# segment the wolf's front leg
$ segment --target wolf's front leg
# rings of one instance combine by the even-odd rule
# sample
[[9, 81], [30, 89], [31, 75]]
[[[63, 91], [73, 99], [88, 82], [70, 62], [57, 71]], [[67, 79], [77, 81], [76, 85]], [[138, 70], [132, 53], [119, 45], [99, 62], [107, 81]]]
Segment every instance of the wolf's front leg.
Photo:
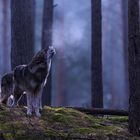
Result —
[[39, 111], [40, 105], [40, 93], [36, 93], [38, 94], [34, 95], [33, 106], [35, 113], [35, 114], [37, 117], [41, 117], [41, 115]]
[[27, 98], [27, 115], [31, 116], [32, 114], [32, 96], [30, 92], [26, 92]]
[[42, 96], [43, 90], [43, 86], [42, 86], [39, 92], [39, 98], [40, 110], [44, 109], [42, 107]]

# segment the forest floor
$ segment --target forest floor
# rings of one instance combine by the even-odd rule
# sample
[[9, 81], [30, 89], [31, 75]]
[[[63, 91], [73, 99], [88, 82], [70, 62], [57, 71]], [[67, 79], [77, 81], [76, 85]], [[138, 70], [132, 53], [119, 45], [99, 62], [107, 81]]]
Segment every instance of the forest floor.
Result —
[[32, 116], [33, 117], [28, 117], [26, 114], [26, 109], [24, 108], [8, 108], [2, 105], [0, 105], [0, 140], [140, 140], [140, 137], [132, 137], [128, 132], [128, 117], [100, 116], [93, 116], [85, 114], [73, 109], [63, 108], [53, 108], [45, 106], [42, 112], [42, 116], [40, 119]]

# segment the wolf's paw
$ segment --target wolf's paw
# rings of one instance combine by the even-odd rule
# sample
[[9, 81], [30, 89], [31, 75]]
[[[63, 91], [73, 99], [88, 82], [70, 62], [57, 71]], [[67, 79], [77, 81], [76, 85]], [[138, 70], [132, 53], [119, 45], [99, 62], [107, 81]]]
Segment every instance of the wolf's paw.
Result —
[[43, 109], [41, 105], [39, 108], [39, 112], [42, 113]]
[[41, 116], [42, 115], [38, 112], [34, 114], [36, 114], [36, 117], [40, 118]]
[[32, 115], [32, 111], [27, 109], [27, 115], [30, 116]]
[[8, 97], [6, 105], [9, 107], [14, 107], [15, 105], [15, 99], [13, 95], [10, 95], [10, 97]]
[[41, 110], [42, 112], [43, 109], [41, 105], [39, 108], [39, 110]]
[[35, 108], [35, 113], [36, 117], [39, 117], [40, 119], [41, 115], [39, 111], [39, 108]]

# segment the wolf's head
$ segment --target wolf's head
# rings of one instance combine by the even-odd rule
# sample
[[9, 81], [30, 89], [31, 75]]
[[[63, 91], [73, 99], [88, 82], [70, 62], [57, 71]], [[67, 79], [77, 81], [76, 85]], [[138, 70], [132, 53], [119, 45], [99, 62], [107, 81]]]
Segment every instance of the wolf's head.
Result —
[[48, 47], [44, 49], [43, 49], [36, 54], [32, 59], [32, 60], [29, 64], [28, 66], [30, 71], [30, 72], [35, 73], [37, 70], [42, 69], [44, 70], [42, 71], [48, 71], [48, 68], [50, 61], [56, 53], [56, 52], [53, 46], [50, 46]]
[[47, 51], [46, 56], [45, 56], [47, 61], [50, 59], [54, 58], [53, 57], [56, 53], [56, 52], [53, 46], [49, 46], [48, 50]]

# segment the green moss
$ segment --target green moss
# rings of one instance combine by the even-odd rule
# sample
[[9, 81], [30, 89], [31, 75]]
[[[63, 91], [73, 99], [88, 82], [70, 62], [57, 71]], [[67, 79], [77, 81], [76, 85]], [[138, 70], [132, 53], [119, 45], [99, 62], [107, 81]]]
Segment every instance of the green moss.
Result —
[[124, 116], [120, 117], [109, 117], [108, 119], [112, 121], [121, 122], [128, 122], [128, 117], [127, 116]]
[[119, 127], [111, 125], [112, 126], [105, 126], [102, 128], [103, 132], [107, 135], [111, 135], [109, 134], [113, 135], [116, 135], [116, 133], [121, 132], [122, 129]]
[[52, 119], [52, 122], [58, 122], [62, 123], [66, 125], [69, 125], [70, 121], [71, 123], [70, 117], [66, 116], [65, 116], [62, 114], [58, 113], [54, 113], [54, 114], [51, 119]]
[[7, 140], [12, 140], [16, 139], [25, 140], [48, 140], [52, 138], [53, 139], [69, 139], [78, 138], [82, 139], [89, 138], [87, 139], [93, 138], [97, 140], [102, 140], [118, 138], [119, 139], [128, 139], [130, 138], [130, 134], [128, 133], [127, 124], [128, 118], [126, 117], [117, 117], [99, 118], [95, 116], [89, 115], [86, 114], [73, 109], [61, 108], [53, 108], [45, 106], [42, 113], [42, 117], [39, 119], [35, 117], [27, 117], [25, 111], [25, 109], [21, 108], [15, 108], [11, 109], [7, 108], [4, 106], [0, 107], [0, 132], [2, 132], [4, 136]]
[[4, 138], [10, 140], [8, 139], [13, 140], [14, 139], [12, 134], [10, 133], [6, 133], [4, 136]]
[[45, 130], [45, 133], [47, 137], [59, 137], [66, 138], [68, 136], [62, 131], [63, 132], [59, 131], [58, 131], [54, 129], [49, 129]]
[[1, 117], [5, 116], [5, 118], [8, 114], [9, 117], [9, 114], [10, 116], [9, 111], [1, 111], [0, 114], [0, 116], [3, 116]]
[[73, 129], [72, 133], [76, 133], [75, 132], [82, 134], [88, 134], [96, 132], [95, 131], [95, 129], [93, 128], [89, 128], [83, 127], [79, 128], [81, 127]]

